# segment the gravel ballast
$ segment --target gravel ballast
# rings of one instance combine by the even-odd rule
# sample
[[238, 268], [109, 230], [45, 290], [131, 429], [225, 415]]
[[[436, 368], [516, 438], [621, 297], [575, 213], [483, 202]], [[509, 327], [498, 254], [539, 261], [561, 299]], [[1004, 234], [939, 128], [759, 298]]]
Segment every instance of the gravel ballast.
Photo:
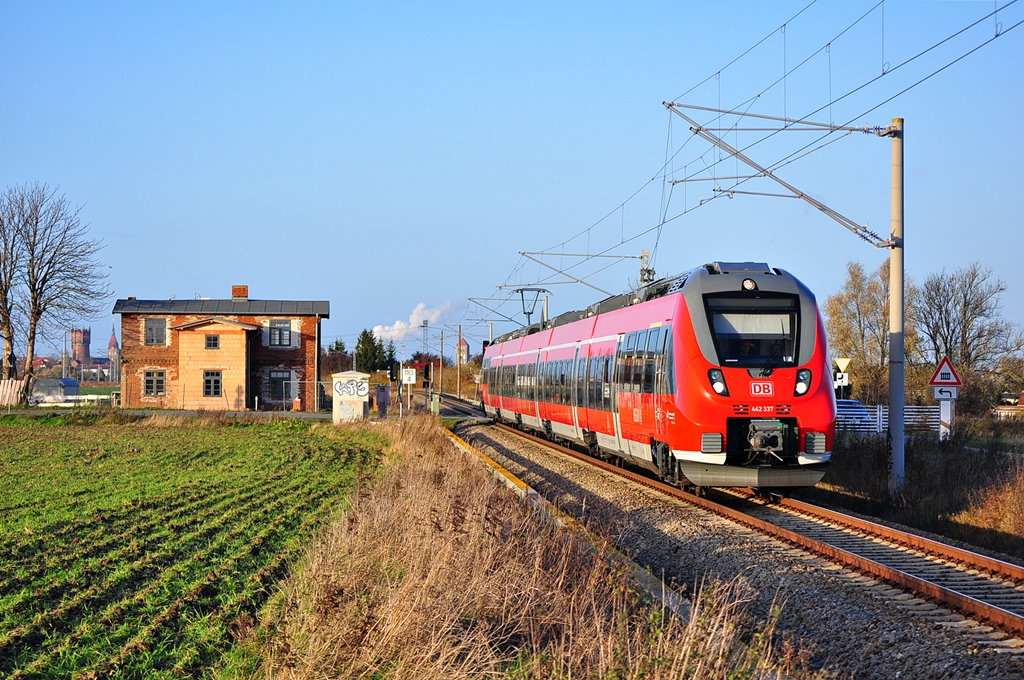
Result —
[[610, 537], [619, 548], [688, 597], [702, 582], [738, 580], [747, 586], [749, 614], [760, 619], [768, 617], [773, 606], [783, 606], [778, 631], [812, 654], [812, 665], [835, 672], [838, 678], [1024, 678], [1024, 649], [996, 640], [998, 632], [893, 588], [683, 502], [662, 495], [484, 424], [461, 427], [457, 434], [512, 472], [565, 512], [583, 520], [593, 530]]

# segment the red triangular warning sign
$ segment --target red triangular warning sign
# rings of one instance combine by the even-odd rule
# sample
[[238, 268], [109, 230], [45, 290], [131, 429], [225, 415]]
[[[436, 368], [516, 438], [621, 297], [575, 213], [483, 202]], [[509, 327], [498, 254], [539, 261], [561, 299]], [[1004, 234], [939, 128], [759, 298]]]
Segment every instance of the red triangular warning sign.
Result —
[[927, 384], [930, 386], [962, 386], [963, 384], [953, 367], [948, 357], [944, 356], [934, 374]]

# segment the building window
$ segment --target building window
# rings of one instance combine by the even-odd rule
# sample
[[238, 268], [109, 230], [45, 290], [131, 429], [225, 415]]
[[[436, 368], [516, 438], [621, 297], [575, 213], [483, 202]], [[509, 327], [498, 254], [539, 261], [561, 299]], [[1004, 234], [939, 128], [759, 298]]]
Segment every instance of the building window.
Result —
[[204, 371], [204, 397], [220, 397], [222, 394], [222, 371]]
[[145, 318], [145, 345], [162, 345], [166, 344], [166, 319], [158, 318]]
[[287, 400], [292, 398], [291, 381], [291, 371], [271, 371], [269, 376], [270, 380], [270, 399]]
[[165, 371], [145, 371], [144, 376], [144, 387], [143, 396], [160, 397], [165, 396]]
[[288, 320], [271, 320], [269, 328], [270, 336], [269, 346], [280, 346], [287, 347], [291, 345], [291, 322]]
[[220, 348], [219, 335], [207, 334], [205, 337], [205, 348], [209, 350], [211, 349], [215, 350]]

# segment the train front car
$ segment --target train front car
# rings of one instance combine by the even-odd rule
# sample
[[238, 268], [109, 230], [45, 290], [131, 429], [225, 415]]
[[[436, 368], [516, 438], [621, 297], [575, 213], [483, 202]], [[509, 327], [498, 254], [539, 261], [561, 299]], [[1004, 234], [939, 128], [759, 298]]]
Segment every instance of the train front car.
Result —
[[813, 294], [792, 275], [759, 263], [712, 263], [688, 274], [677, 311], [688, 323], [675, 323], [674, 347], [677, 391], [673, 405], [679, 422], [672, 423], [670, 444], [680, 472], [694, 486], [745, 486], [763, 490], [784, 490], [794, 487], [813, 486], [823, 477], [831, 455], [836, 413], [824, 328]]

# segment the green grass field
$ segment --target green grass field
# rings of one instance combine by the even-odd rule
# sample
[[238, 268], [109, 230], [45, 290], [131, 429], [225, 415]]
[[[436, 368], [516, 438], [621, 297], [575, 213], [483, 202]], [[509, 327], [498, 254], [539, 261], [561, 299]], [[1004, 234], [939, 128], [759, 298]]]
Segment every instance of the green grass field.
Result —
[[256, 614], [313, 531], [341, 503], [360, 475], [376, 466], [384, 441], [370, 435], [293, 421], [253, 424], [210, 419], [170, 419], [162, 416], [133, 422], [102, 422], [91, 416], [63, 414], [41, 419], [0, 417], [0, 677], [189, 677], [211, 674], [234, 643], [250, 634]]

